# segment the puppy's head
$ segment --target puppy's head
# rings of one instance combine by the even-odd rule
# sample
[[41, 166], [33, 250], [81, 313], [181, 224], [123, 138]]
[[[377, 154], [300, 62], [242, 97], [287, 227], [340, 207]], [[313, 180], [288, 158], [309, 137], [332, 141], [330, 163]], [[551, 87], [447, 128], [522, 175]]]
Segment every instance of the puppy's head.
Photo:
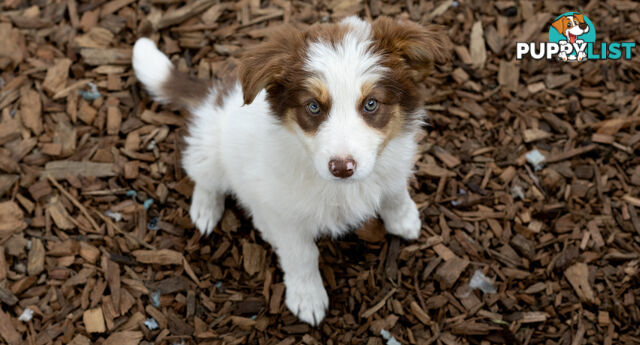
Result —
[[562, 16], [552, 23], [552, 25], [558, 32], [568, 38], [571, 43], [575, 42], [577, 37], [588, 32], [589, 28], [588, 24], [584, 21], [584, 15], [580, 14], [572, 14], [574, 15]]
[[447, 61], [451, 44], [444, 34], [432, 27], [424, 27], [414, 23], [401, 23], [383, 16], [371, 24], [350, 16], [338, 24], [319, 24], [302, 31], [289, 26], [278, 29], [263, 43], [248, 51], [241, 60], [239, 75], [243, 90], [245, 103], [250, 105], [261, 90], [265, 89], [274, 116], [278, 117], [283, 125], [298, 136], [310, 155], [310, 159], [319, 175], [330, 180], [364, 179], [373, 171], [377, 158], [391, 139], [407, 132], [415, 132], [424, 114], [416, 85], [428, 71], [432, 64]]

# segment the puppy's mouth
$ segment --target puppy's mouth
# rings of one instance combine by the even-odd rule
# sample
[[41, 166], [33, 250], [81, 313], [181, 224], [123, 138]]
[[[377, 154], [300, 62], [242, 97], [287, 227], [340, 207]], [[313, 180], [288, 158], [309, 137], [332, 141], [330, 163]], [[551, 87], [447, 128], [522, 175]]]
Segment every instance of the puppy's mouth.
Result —
[[570, 42], [571, 43], [575, 43], [576, 40], [578, 36], [576, 35], [574, 35], [570, 33], [568, 33], [569, 38]]
[[330, 181], [337, 184], [350, 184], [358, 182], [358, 179], [356, 178], [331, 178], [331, 180]]
[[334, 176], [331, 174], [323, 174], [317, 171], [317, 173], [319, 177], [328, 182], [329, 182], [340, 185], [342, 184], [346, 185], [350, 184], [357, 183], [364, 179], [365, 177], [355, 174], [349, 177], [343, 178]]

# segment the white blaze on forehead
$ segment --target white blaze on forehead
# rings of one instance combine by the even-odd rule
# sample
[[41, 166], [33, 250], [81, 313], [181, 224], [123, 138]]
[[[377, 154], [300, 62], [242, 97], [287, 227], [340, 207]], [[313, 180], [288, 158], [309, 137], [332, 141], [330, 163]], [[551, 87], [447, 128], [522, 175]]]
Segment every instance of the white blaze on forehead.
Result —
[[342, 107], [348, 100], [351, 104], [352, 109], [361, 95], [361, 88], [364, 83], [373, 82], [381, 78], [387, 69], [380, 64], [381, 56], [371, 52], [372, 38], [370, 24], [356, 17], [347, 17], [339, 24], [348, 27], [344, 37], [334, 44], [330, 42], [321, 40], [310, 44], [308, 48], [305, 69], [320, 78], [325, 84], [329, 91], [332, 101], [332, 106]]
[[357, 33], [363, 37], [368, 38], [370, 37], [371, 28], [369, 23], [368, 23], [356, 16], [351, 16], [343, 19], [340, 23], [344, 25], [349, 26], [352, 31]]

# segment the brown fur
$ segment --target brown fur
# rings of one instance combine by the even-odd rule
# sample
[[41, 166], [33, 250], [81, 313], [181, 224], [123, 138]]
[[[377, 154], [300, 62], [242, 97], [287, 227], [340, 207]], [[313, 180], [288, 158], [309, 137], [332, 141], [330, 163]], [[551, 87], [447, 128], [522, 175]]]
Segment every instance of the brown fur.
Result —
[[[398, 103], [398, 97], [384, 88], [373, 84], [365, 84], [362, 88], [362, 93], [357, 105], [357, 109], [369, 126], [376, 129], [383, 129], [390, 121], [393, 113], [389, 110]], [[368, 112], [364, 111], [364, 105], [371, 98], [375, 99], [378, 103], [378, 109], [373, 112]]]
[[[560, 34], [564, 36], [566, 31], [568, 27], [569, 18], [566, 16], [562, 16], [552, 23], [552, 27], [554, 27]], [[574, 14], [573, 17], [575, 17], [578, 22], [578, 23], [586, 25], [583, 14]]]
[[451, 43], [442, 30], [435, 26], [424, 26], [411, 22], [401, 22], [385, 17], [380, 17], [372, 23], [373, 48], [375, 52], [383, 56], [382, 63], [392, 71], [371, 90], [372, 95], [381, 103], [376, 115], [368, 121], [371, 126], [381, 131], [385, 138], [380, 150], [384, 148], [388, 142], [409, 127], [415, 126], [417, 119], [411, 117], [423, 103], [421, 96], [417, 91], [416, 83], [421, 82], [428, 74], [434, 63], [445, 63], [450, 59]]
[[390, 114], [387, 115], [389, 119], [387, 123], [382, 130], [382, 132], [385, 138], [382, 144], [381, 144], [379, 152], [381, 152], [391, 140], [399, 135], [403, 130], [406, 126], [405, 121], [405, 115], [399, 105], [395, 104], [397, 105], [387, 106], [389, 109], [385, 110]]
[[301, 72], [304, 50], [304, 34], [292, 26], [285, 25], [274, 30], [267, 40], [246, 52], [242, 58], [239, 70], [239, 77], [242, 87], [245, 104], [251, 104], [257, 95], [262, 89], [266, 89], [270, 95], [285, 91], [284, 87], [293, 83], [300, 82], [305, 79]]
[[385, 130], [387, 142], [402, 131], [398, 129], [413, 125], [416, 119], [410, 117], [422, 104], [421, 96], [417, 91], [417, 83], [422, 82], [428, 74], [434, 63], [445, 63], [450, 59], [451, 43], [445, 34], [439, 27], [431, 25], [426, 27], [412, 22], [399, 22], [387, 17], [379, 17], [372, 25], [374, 51], [383, 56], [382, 64], [389, 68], [392, 72], [377, 84], [386, 98], [383, 103], [399, 106], [387, 113], [388, 121], [393, 130]]
[[167, 98], [170, 103], [187, 108], [196, 106], [200, 104], [205, 100], [212, 85], [210, 81], [201, 79], [179, 72], [177, 69], [173, 68], [169, 77], [164, 83], [162, 87], [163, 93]]
[[224, 64], [222, 70], [217, 74], [218, 80], [217, 78], [216, 88], [217, 92], [215, 102], [215, 106], [221, 107], [224, 105], [224, 101], [227, 96], [230, 92], [237, 80], [237, 65], [233, 60], [229, 60]]
[[409, 21], [399, 22], [387, 17], [379, 17], [372, 25], [375, 51], [383, 54], [389, 58], [387, 62], [396, 65], [405, 65], [403, 69], [408, 69], [412, 78], [418, 80], [426, 75], [434, 63], [445, 63], [450, 59], [451, 43], [440, 27], [432, 25], [424, 26]]
[[305, 88], [310, 92], [319, 103], [324, 104], [330, 104], [331, 100], [329, 91], [326, 85], [318, 78], [314, 77], [307, 79], [304, 83]]
[[317, 24], [310, 27], [305, 33], [305, 38], [308, 43], [321, 41], [331, 43], [329, 44], [335, 45], [339, 43], [344, 37], [349, 30], [348, 26], [335, 24]]
[[[286, 116], [284, 120], [285, 124], [290, 127], [293, 124], [294, 120], [304, 132], [310, 135], [314, 135], [318, 128], [327, 118], [331, 108], [331, 100], [325, 87], [319, 90], [302, 91], [293, 96], [297, 98], [296, 104], [299, 105], [293, 107], [288, 110], [290, 116]], [[316, 115], [309, 114], [306, 108], [306, 106], [310, 101], [315, 99], [319, 104], [321, 109], [321, 113]]]
[[[360, 99], [358, 111], [368, 125], [377, 130], [386, 138], [381, 146], [380, 150], [381, 152], [389, 141], [401, 133], [403, 128], [406, 126], [405, 121], [407, 116], [399, 104], [399, 96], [382, 87], [378, 87], [374, 84], [365, 84], [362, 88], [362, 95]], [[378, 108], [375, 112], [371, 113], [364, 111], [363, 107], [370, 98], [378, 100]]]

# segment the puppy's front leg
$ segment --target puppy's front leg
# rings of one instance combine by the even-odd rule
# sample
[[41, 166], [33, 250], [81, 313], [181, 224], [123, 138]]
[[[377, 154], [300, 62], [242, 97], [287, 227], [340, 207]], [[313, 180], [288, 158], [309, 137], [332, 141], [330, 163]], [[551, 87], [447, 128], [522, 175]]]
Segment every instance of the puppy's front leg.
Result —
[[224, 194], [219, 192], [212, 188], [202, 187], [203, 183], [197, 182], [196, 181], [193, 193], [190, 209], [190, 216], [192, 221], [203, 236], [207, 236], [213, 232], [213, 230], [220, 220], [224, 211]]
[[407, 189], [403, 189], [394, 193], [385, 196], [382, 201], [381, 208], [379, 213], [384, 223], [387, 232], [401, 237], [407, 240], [414, 240], [419, 237], [421, 228], [421, 222], [418, 210], [416, 204], [411, 198]]
[[290, 311], [296, 315], [301, 320], [314, 326], [319, 324], [322, 320], [328, 307], [328, 297], [322, 281], [318, 266], [318, 260], [319, 252], [312, 233], [302, 226], [272, 222], [263, 223], [256, 226], [263, 232], [263, 236], [274, 248], [279, 258], [281, 267], [284, 273], [284, 280], [286, 288], [285, 302]]

